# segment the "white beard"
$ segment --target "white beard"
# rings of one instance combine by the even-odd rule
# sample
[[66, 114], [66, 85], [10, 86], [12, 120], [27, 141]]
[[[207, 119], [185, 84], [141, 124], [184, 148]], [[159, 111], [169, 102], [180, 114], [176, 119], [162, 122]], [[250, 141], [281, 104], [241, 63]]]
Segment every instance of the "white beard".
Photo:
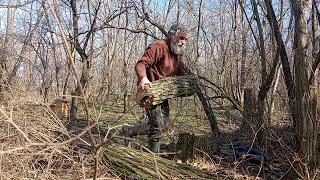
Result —
[[175, 42], [171, 41], [170, 44], [170, 48], [173, 53], [177, 55], [183, 55], [186, 49], [186, 45], [185, 44], [181, 46], [179, 46], [177, 42]]

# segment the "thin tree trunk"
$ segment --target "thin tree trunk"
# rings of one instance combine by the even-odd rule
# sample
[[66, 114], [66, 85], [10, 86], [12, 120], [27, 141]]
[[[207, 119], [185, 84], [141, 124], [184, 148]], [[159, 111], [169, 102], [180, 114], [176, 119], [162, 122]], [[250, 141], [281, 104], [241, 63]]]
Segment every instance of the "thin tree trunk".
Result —
[[177, 0], [177, 9], [176, 22], [179, 22], [180, 20], [180, 11], [181, 5], [180, 4], [180, 0]]
[[[13, 17], [12, 10], [13, 9], [9, 8], [7, 10], [7, 18], [6, 27], [6, 31], [3, 43], [1, 48], [0, 55], [0, 94], [5, 88], [5, 84], [7, 83], [6, 76], [5, 78], [7, 71], [7, 63], [9, 55], [9, 48], [8, 46], [10, 45], [9, 40], [10, 42], [11, 35], [13, 28]], [[11, 0], [9, 0], [8, 3], [9, 7], [11, 4]]]
[[69, 79], [70, 73], [70, 71], [68, 67], [67, 74], [65, 80], [63, 84], [62, 95], [66, 95], [67, 93]]
[[[202, 88], [200, 83], [200, 86], [196, 93], [201, 103], [203, 108], [205, 111], [207, 117], [210, 123], [211, 130], [213, 134], [214, 135], [218, 135], [220, 133], [218, 127], [216, 118], [214, 114], [210, 103], [208, 99], [209, 99], [206, 95], [203, 89], [203, 86]], [[184, 68], [188, 74], [192, 74], [191, 70], [183, 64]]]
[[[128, 64], [126, 54], [127, 56], [127, 48], [126, 43], [124, 43], [123, 52], [123, 70], [124, 78], [123, 95], [123, 112], [125, 113], [127, 111], [128, 101], [128, 75], [129, 77], [128, 68]], [[125, 25], [126, 29], [128, 27], [128, 23], [129, 19], [128, 18], [128, 14], [126, 14]], [[124, 42], [126, 42], [127, 35], [127, 31], [125, 29], [124, 31]]]
[[[266, 117], [265, 116], [265, 104], [268, 92], [273, 80], [274, 74], [269, 73], [273, 76], [269, 78], [271, 78], [267, 85], [267, 80], [266, 59], [266, 54], [264, 42], [264, 38], [263, 29], [260, 18], [259, 14], [256, 0], [252, 0], [253, 12], [255, 20], [256, 21], [259, 35], [259, 44], [258, 44], [260, 56], [261, 66], [261, 83], [262, 85], [259, 91], [257, 105], [257, 119], [256, 130], [259, 131], [258, 134], [258, 140], [259, 144], [263, 147], [266, 147], [266, 139], [265, 132], [266, 134], [265, 121]], [[277, 63], [273, 65], [275, 66], [278, 64]], [[275, 69], [275, 67], [271, 68]]]
[[55, 64], [55, 71], [56, 89], [56, 93], [59, 97], [60, 95], [60, 87], [59, 78], [60, 68], [59, 63], [57, 58], [56, 49], [56, 43], [54, 35], [54, 32], [52, 28], [48, 13], [46, 6], [44, 1], [42, 1], [42, 7], [44, 11], [47, 25], [48, 26], [48, 30], [50, 33], [50, 37], [52, 42], [51, 44], [54, 62]]
[[[95, 7], [95, 11], [93, 13], [93, 19], [90, 15], [90, 21], [89, 19], [90, 25], [89, 30], [86, 34], [86, 35], [82, 48], [79, 39], [79, 16], [77, 8], [77, 0], [71, 0], [70, 2], [72, 13], [73, 24], [73, 28], [74, 46], [80, 56], [82, 64], [82, 72], [80, 80], [80, 88], [78, 84], [77, 86], [72, 94], [73, 95], [71, 105], [70, 111], [70, 115], [71, 119], [77, 119], [77, 110], [79, 105], [78, 98], [81, 94], [81, 88], [84, 93], [84, 96], [87, 96], [87, 91], [89, 88], [90, 72], [91, 68], [92, 48], [93, 38], [95, 31], [94, 31], [96, 24], [97, 18], [97, 14], [100, 8], [101, 2], [102, 1], [97, 1], [97, 3]], [[86, 52], [90, 38], [91, 40], [91, 51], [87, 52]], [[90, 7], [88, 3], [88, 11], [90, 11]], [[86, 120], [89, 121], [89, 119]]]
[[266, 54], [264, 42], [265, 41], [264, 38], [263, 29], [260, 18], [259, 14], [256, 0], [252, 0], [253, 10], [254, 16], [257, 23], [257, 26], [259, 34], [259, 46], [258, 44], [259, 49], [261, 64], [261, 74], [262, 84], [264, 84], [266, 80], [267, 75], [266, 62]]
[[281, 69], [281, 64], [278, 64], [276, 72], [276, 78], [272, 87], [271, 93], [270, 95], [271, 99], [270, 100], [270, 104], [268, 112], [268, 121], [270, 124], [272, 116], [274, 111], [275, 105], [275, 94], [278, 87], [279, 79], [280, 81]]
[[270, 26], [273, 30], [273, 33], [279, 49], [280, 57], [284, 74], [285, 83], [287, 88], [287, 92], [289, 101], [290, 112], [292, 117], [292, 119], [296, 119], [295, 112], [295, 99], [294, 86], [294, 82], [291, 73], [290, 62], [289, 64], [288, 56], [286, 50], [286, 48], [282, 39], [282, 35], [280, 31], [279, 25], [276, 18], [275, 13], [270, 0], [265, 0], [267, 12], [267, 18]]
[[[241, 58], [240, 75], [240, 82], [241, 102], [243, 102], [243, 97], [242, 93], [244, 90], [245, 81], [246, 77], [246, 67], [247, 49], [247, 34], [244, 21], [244, 13], [245, 12], [241, 11], [241, 33], [242, 43]], [[241, 0], [239, 3], [243, 3]], [[241, 4], [240, 6], [242, 6]]]
[[[255, 131], [254, 130], [253, 126], [256, 112], [255, 111], [255, 106], [256, 104], [254, 96], [252, 89], [246, 88], [248, 89], [244, 89], [244, 98], [243, 113], [243, 117], [244, 119], [241, 124], [240, 129], [245, 132]], [[253, 135], [254, 132], [252, 132]]]
[[194, 64], [197, 65], [200, 57], [199, 46], [200, 30], [202, 18], [202, 0], [200, 0], [199, 4], [198, 15], [197, 31], [196, 40], [196, 56]]
[[13, 79], [16, 75], [20, 66], [24, 59], [24, 55], [27, 51], [27, 48], [32, 39], [33, 35], [37, 29], [40, 23], [44, 13], [42, 11], [38, 14], [37, 19], [37, 20], [33, 28], [31, 25], [31, 22], [30, 24], [30, 28], [26, 37], [24, 41], [20, 52], [18, 58], [15, 63], [13, 69], [9, 75], [8, 76], [7, 81], [9, 85], [12, 85], [13, 81]]

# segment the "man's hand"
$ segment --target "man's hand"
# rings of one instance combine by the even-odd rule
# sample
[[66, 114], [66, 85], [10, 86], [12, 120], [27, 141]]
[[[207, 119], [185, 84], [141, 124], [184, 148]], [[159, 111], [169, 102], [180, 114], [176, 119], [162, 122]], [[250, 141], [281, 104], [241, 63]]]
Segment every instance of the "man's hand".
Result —
[[146, 88], [144, 86], [147, 84], [151, 84], [151, 83], [147, 77], [143, 77], [139, 84], [139, 87], [138, 88], [143, 90]]

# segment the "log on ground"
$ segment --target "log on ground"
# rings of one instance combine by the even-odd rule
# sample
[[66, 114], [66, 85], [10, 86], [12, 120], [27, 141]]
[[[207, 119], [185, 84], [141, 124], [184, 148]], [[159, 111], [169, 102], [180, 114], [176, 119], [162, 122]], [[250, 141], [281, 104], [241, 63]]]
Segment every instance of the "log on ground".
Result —
[[180, 164], [175, 162], [158, 156], [151, 153], [146, 152], [119, 145], [111, 145], [104, 149], [103, 158], [103, 162], [107, 164], [111, 169], [115, 171], [121, 175], [125, 178], [142, 179], [206, 179], [222, 179], [220, 178], [228, 179], [225, 174], [223, 177], [205, 170], [203, 170], [184, 164]]

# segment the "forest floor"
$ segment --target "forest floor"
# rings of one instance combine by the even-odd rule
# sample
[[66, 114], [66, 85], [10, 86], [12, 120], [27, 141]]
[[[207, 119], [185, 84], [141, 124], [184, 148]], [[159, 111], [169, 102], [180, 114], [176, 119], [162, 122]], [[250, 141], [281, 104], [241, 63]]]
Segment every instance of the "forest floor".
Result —
[[[79, 128], [74, 131], [66, 128], [70, 125], [47, 112], [46, 107], [38, 97], [29, 96], [24, 93], [18, 95], [16, 91], [14, 95], [9, 94], [10, 103], [0, 106], [1, 113], [0, 120], [4, 123], [0, 127], [0, 142], [1, 146], [0, 157], [0, 179], [21, 179], [25, 178], [38, 179], [87, 179], [93, 177], [95, 160], [94, 152], [90, 149], [87, 137], [83, 136], [76, 138], [76, 135], [85, 130], [85, 123], [80, 121], [70, 123]], [[169, 149], [166, 153], [171, 152], [172, 156], [165, 156], [174, 164], [183, 164], [210, 172], [220, 177], [228, 177], [232, 179], [280, 179], [288, 172], [295, 157], [293, 151], [293, 130], [290, 125], [288, 115], [277, 111], [267, 132], [268, 148], [264, 152], [264, 159], [263, 163], [252, 154], [239, 157], [234, 150], [239, 147], [252, 147], [259, 151], [254, 133], [240, 131], [241, 119], [241, 114], [230, 107], [213, 106], [221, 135], [217, 137], [211, 137], [211, 129], [202, 109], [192, 97], [170, 101], [170, 125], [162, 140], [163, 145], [176, 144], [178, 140], [179, 135], [185, 132], [194, 134], [198, 136], [205, 136], [211, 138], [209, 142], [211, 149], [202, 152], [206, 158], [198, 159], [191, 159], [186, 162], [181, 162], [175, 155], [175, 149]], [[123, 124], [133, 124], [137, 122], [146, 120], [144, 109], [132, 104], [128, 106], [128, 110], [124, 114], [122, 102], [118, 101], [108, 102], [101, 107], [92, 105], [92, 119], [99, 119], [99, 129], [93, 129], [94, 135], [98, 140], [104, 137], [103, 132], [108, 128]], [[97, 175], [102, 179], [124, 179], [129, 178], [117, 170], [111, 169], [111, 165], [101, 160]], [[142, 146], [147, 146], [147, 136], [138, 136], [132, 140]], [[106, 148], [110, 147], [109, 152], [114, 144], [123, 144], [123, 139], [119, 138], [108, 143]], [[144, 155], [137, 149], [138, 155]], [[133, 151], [127, 150], [132, 155]]]
[[[203, 152], [208, 158], [199, 160], [193, 159], [186, 163], [209, 170], [215, 173], [232, 174], [235, 179], [254, 179], [258, 178], [267, 179], [280, 179], [285, 177], [289, 171], [294, 158], [293, 147], [293, 130], [290, 125], [289, 115], [276, 110], [274, 118], [270, 123], [267, 134], [268, 149], [262, 150], [257, 147], [256, 136], [254, 132], [245, 132], [240, 129], [241, 123], [241, 114], [236, 110], [229, 107], [214, 106], [214, 111], [221, 134], [219, 137], [214, 137], [210, 143], [212, 148], [207, 152]], [[209, 123], [206, 119], [205, 115], [202, 109], [194, 105], [193, 100], [189, 99], [187, 105], [181, 100], [171, 102], [170, 123], [169, 129], [165, 134], [162, 143], [167, 144], [177, 144], [179, 134], [186, 132], [201, 135], [210, 136], [211, 132]], [[128, 112], [123, 114], [123, 106], [119, 103], [113, 103], [105, 109], [105, 119], [111, 120], [106, 123], [115, 125], [124, 123], [133, 124], [139, 121], [145, 121], [146, 119], [142, 108], [136, 107]], [[262, 156], [252, 153], [247, 154], [247, 150], [243, 155], [238, 156], [235, 152], [236, 147], [240, 147], [246, 150], [252, 148], [263, 153], [263, 161], [260, 161]], [[134, 137], [134, 141], [146, 146], [147, 137], [143, 136]], [[176, 161], [180, 161], [174, 157], [170, 158]]]

